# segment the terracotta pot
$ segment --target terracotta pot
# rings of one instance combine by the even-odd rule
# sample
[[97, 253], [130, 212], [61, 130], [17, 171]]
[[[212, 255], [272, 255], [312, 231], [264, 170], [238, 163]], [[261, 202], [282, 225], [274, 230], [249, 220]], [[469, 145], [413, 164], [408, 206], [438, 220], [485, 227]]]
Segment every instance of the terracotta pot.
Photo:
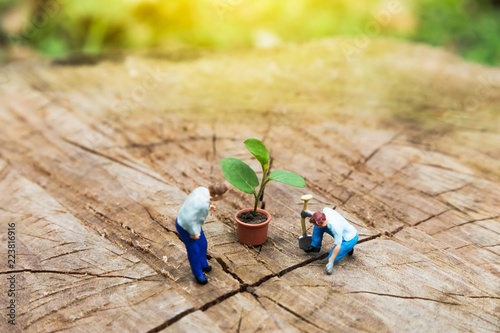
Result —
[[241, 243], [254, 246], [263, 244], [267, 240], [268, 226], [271, 219], [271, 215], [266, 211], [261, 209], [257, 209], [257, 212], [261, 213], [267, 216], [267, 220], [265, 222], [258, 224], [251, 224], [245, 223], [239, 220], [237, 216], [241, 213], [253, 210], [253, 208], [248, 208], [238, 211], [235, 215], [235, 219], [237, 223], [238, 227], [237, 231], [238, 235], [238, 239]]

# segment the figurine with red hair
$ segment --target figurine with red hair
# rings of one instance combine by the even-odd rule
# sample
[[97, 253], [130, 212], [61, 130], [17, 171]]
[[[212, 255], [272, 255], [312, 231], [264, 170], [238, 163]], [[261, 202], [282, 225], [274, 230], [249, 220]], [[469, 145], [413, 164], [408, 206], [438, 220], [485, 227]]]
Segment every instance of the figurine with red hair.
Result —
[[326, 232], [334, 238], [334, 246], [330, 252], [328, 258], [328, 262], [326, 266], [327, 274], [332, 275], [334, 263], [343, 258], [346, 254], [353, 255], [354, 247], [358, 241], [358, 234], [356, 229], [340, 214], [331, 208], [325, 207], [322, 212], [318, 211], [313, 214], [309, 211], [301, 211], [301, 217], [305, 218], [310, 216], [310, 222], [314, 224], [313, 237], [311, 245], [303, 250], [306, 252], [319, 252], [322, 244], [323, 234]]

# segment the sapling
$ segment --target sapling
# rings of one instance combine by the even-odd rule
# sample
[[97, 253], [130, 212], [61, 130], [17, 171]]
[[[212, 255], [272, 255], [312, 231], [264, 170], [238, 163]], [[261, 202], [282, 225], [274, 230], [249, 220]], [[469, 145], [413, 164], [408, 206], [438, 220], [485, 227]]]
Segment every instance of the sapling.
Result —
[[255, 190], [259, 185], [259, 180], [254, 170], [247, 163], [235, 158], [226, 158], [221, 161], [222, 170], [225, 177], [233, 186], [246, 193], [254, 195], [255, 201], [253, 212], [254, 216], [257, 211], [258, 202], [262, 195], [265, 187], [269, 182], [273, 180], [291, 185], [297, 187], [305, 187], [305, 180], [300, 176], [292, 172], [279, 170], [273, 171], [269, 174], [269, 161], [270, 159], [268, 150], [260, 140], [251, 138], [243, 142], [247, 148], [259, 162], [261, 164], [263, 175], [260, 183], [260, 187], [258, 191]]

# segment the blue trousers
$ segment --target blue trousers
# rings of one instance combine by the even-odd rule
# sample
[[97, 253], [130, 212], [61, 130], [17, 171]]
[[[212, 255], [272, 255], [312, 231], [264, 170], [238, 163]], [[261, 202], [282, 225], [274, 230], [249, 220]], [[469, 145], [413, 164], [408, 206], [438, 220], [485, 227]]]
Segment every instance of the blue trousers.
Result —
[[[328, 227], [319, 228], [315, 224], [313, 231], [313, 235], [312, 246], [315, 247], [321, 248], [323, 235], [325, 232], [329, 234], [333, 237], [335, 236], [331, 232]], [[358, 234], [354, 238], [349, 241], [342, 240], [341, 248], [334, 261], [336, 262], [344, 257], [347, 253], [351, 251], [358, 241]], [[328, 259], [329, 260], [333, 253], [334, 248], [333, 247], [329, 254]]]
[[209, 265], [207, 261], [207, 241], [205, 236], [203, 230], [201, 230], [201, 234], [199, 239], [195, 240], [190, 238], [190, 234], [186, 231], [178, 224], [176, 218], [176, 228], [179, 233], [187, 251], [188, 258], [191, 268], [193, 274], [196, 278], [205, 279], [203, 274], [202, 269], [208, 267]]

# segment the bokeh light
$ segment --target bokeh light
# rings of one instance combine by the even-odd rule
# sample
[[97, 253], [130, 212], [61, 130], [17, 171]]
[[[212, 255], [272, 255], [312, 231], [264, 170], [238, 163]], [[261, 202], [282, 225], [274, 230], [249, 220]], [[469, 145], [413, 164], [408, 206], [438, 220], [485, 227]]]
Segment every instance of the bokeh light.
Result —
[[500, 4], [495, 0], [340, 0], [331, 1], [309, 0], [267, 1], [261, 0], [92, 0], [79, 1], [71, 0], [0, 0], [0, 41], [2, 48], [0, 55], [4, 60], [37, 54], [58, 57], [73, 53], [93, 54], [126, 49], [193, 47], [207, 47], [215, 49], [258, 47], [273, 47], [285, 42], [299, 42], [332, 36], [347, 35], [402, 38], [444, 47], [471, 60], [491, 64], [500, 64]]

